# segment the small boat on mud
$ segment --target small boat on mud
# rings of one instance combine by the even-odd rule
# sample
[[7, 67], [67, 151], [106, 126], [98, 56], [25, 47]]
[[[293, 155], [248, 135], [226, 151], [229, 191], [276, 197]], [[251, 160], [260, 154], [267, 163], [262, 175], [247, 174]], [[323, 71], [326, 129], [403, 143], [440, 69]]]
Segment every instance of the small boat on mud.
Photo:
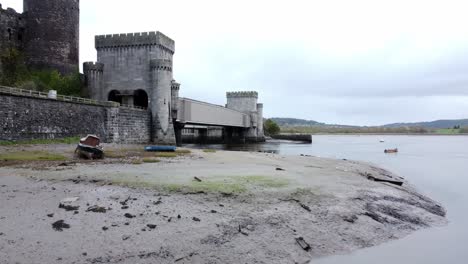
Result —
[[385, 148], [384, 153], [398, 153], [398, 149], [396, 148], [394, 149], [386, 149]]
[[145, 151], [158, 152], [173, 152], [177, 149], [176, 148], [175, 146], [146, 146], [145, 149]]
[[88, 159], [102, 159], [104, 156], [102, 146], [100, 146], [100, 138], [95, 135], [88, 135], [85, 137], [80, 139], [80, 141], [76, 149], [75, 148], [75, 153], [78, 157]]

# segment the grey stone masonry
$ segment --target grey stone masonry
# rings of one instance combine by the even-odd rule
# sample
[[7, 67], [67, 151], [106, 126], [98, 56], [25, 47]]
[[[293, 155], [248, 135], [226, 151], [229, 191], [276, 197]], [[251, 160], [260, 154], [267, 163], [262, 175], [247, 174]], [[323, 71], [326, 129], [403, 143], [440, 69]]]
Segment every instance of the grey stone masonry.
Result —
[[177, 112], [179, 109], [179, 99], [178, 101], [179, 96], [180, 84], [178, 83], [174, 80], [172, 80], [171, 85], [171, 102], [172, 100], [171, 109], [172, 119], [176, 119], [177, 117]]
[[38, 69], [48, 69], [57, 70], [63, 74], [67, 74], [78, 73], [79, 67], [79, 34], [80, 12], [79, 0], [23, 0], [24, 16], [26, 20], [25, 45], [25, 58], [28, 65], [33, 68]]
[[120, 47], [143, 46], [148, 46], [150, 45], [159, 46], [173, 53], [175, 52], [175, 45], [174, 41], [160, 32], [143, 32], [139, 33], [132, 33], [118, 34], [100, 35], [95, 37], [95, 43], [96, 49], [111, 48]]
[[[25, 21], [23, 18], [22, 14], [18, 13], [13, 9], [9, 8], [3, 9], [0, 3], [0, 54], [2, 54], [10, 49], [22, 50], [24, 46], [24, 41]], [[2, 73], [2, 66], [0, 60], [0, 76]]]
[[0, 94], [0, 140], [9, 140], [44, 139], [59, 138], [77, 136], [84, 136], [88, 134], [97, 134], [104, 142], [115, 143], [148, 143], [150, 139], [150, 123], [151, 117], [150, 112], [146, 110], [71, 102], [66, 102], [53, 99], [4, 94]]
[[107, 135], [107, 139], [109, 142], [124, 143], [146, 143], [150, 142], [150, 134], [151, 114], [146, 110], [125, 108], [124, 106], [119, 108], [114, 108], [108, 109], [106, 127], [108, 128]]
[[[13, 48], [21, 52], [29, 68], [43, 70], [43, 69], [56, 70], [63, 74], [78, 73], [79, 59], [79, 0], [23, 0], [23, 6], [24, 12], [21, 14], [10, 8], [5, 10], [0, 6], [0, 52], [2, 53], [9, 49]], [[0, 65], [0, 73], [2, 70], [2, 65]]]
[[103, 97], [102, 92], [103, 91], [99, 88], [103, 86], [103, 80], [104, 64], [100, 63], [87, 62], [83, 64], [83, 70], [85, 78], [85, 82], [86, 86], [85, 91], [85, 95], [90, 98], [101, 98]]
[[0, 51], [3, 52], [9, 48], [14, 48], [20, 50], [23, 48], [24, 43], [24, 39], [25, 21], [23, 18], [22, 14], [18, 13], [12, 8], [3, 9], [0, 3]]
[[173, 56], [175, 49], [175, 42], [160, 32], [146, 32], [144, 33], [132, 33], [95, 36], [95, 44], [97, 52], [97, 63], [85, 63], [84, 67], [88, 93], [94, 100], [111, 100], [130, 105], [134, 104], [138, 106], [147, 107], [151, 113], [151, 142], [162, 144], [175, 144], [175, 138], [173, 118], [177, 116], [173, 111], [177, 111], [177, 102], [173, 102]]
[[247, 141], [264, 141], [263, 120], [263, 104], [258, 104], [258, 92], [252, 91], [242, 91], [238, 92], [226, 92], [227, 102], [226, 107], [231, 109], [249, 114], [251, 122], [250, 127], [245, 133], [245, 137]]

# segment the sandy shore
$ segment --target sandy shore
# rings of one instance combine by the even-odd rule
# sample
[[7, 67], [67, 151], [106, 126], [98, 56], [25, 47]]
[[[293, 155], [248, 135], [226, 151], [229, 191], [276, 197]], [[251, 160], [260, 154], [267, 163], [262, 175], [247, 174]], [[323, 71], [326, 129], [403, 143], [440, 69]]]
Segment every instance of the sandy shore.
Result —
[[[66, 156], [66, 161], [0, 161], [0, 263], [308, 263], [311, 259], [334, 254], [344, 254], [360, 248], [368, 247], [405, 236], [419, 229], [446, 224], [445, 211], [439, 204], [420, 194], [407, 182], [400, 186], [368, 180], [366, 176], [397, 180], [402, 178], [372, 165], [353, 161], [327, 159], [308, 156], [287, 156], [259, 153], [190, 150], [175, 157], [156, 157], [151, 153], [143, 153], [135, 146], [107, 146], [114, 157], [95, 162], [77, 162], [72, 159], [74, 145], [48, 145], [44, 146], [21, 146], [19, 152], [45, 151]], [[0, 155], [19, 151], [16, 147], [0, 147]], [[311, 248], [306, 250], [296, 241], [300, 236]]]

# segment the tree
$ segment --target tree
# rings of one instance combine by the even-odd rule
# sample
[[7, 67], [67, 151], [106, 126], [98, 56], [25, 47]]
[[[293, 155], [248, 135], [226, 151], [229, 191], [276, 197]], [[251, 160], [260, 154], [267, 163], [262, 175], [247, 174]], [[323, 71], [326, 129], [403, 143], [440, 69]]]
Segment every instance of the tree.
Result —
[[69, 75], [63, 76], [56, 70], [29, 70], [24, 61], [22, 53], [15, 49], [7, 49], [0, 54], [0, 63], [2, 71], [0, 73], [0, 85], [16, 87], [28, 90], [34, 90], [44, 92], [51, 90], [56, 90], [58, 94], [66, 95], [81, 96], [82, 84], [79, 72], [74, 73]]
[[275, 135], [279, 133], [280, 132], [280, 128], [277, 123], [270, 119], [269, 119], [265, 121], [264, 126], [264, 130], [267, 135]]

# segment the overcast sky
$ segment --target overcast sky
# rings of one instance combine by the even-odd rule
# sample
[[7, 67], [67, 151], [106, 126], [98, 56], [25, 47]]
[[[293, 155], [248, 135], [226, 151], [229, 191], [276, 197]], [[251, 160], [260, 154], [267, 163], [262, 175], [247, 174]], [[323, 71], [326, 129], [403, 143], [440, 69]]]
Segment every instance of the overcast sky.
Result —
[[[181, 96], [224, 105], [226, 91], [254, 90], [259, 92], [259, 101], [264, 103], [265, 117], [295, 117], [331, 123], [367, 125], [440, 119], [468, 118], [468, 1], [432, 0], [345, 0], [341, 1], [327, 0], [310, 1], [240, 0], [233, 1], [213, 0], [164, 0], [81, 0], [81, 28], [80, 53], [81, 61], [95, 61], [94, 35], [131, 32], [160, 31], [175, 40], [174, 78], [181, 83]], [[4, 8], [9, 6], [22, 11], [22, 0], [0, 0]]]

